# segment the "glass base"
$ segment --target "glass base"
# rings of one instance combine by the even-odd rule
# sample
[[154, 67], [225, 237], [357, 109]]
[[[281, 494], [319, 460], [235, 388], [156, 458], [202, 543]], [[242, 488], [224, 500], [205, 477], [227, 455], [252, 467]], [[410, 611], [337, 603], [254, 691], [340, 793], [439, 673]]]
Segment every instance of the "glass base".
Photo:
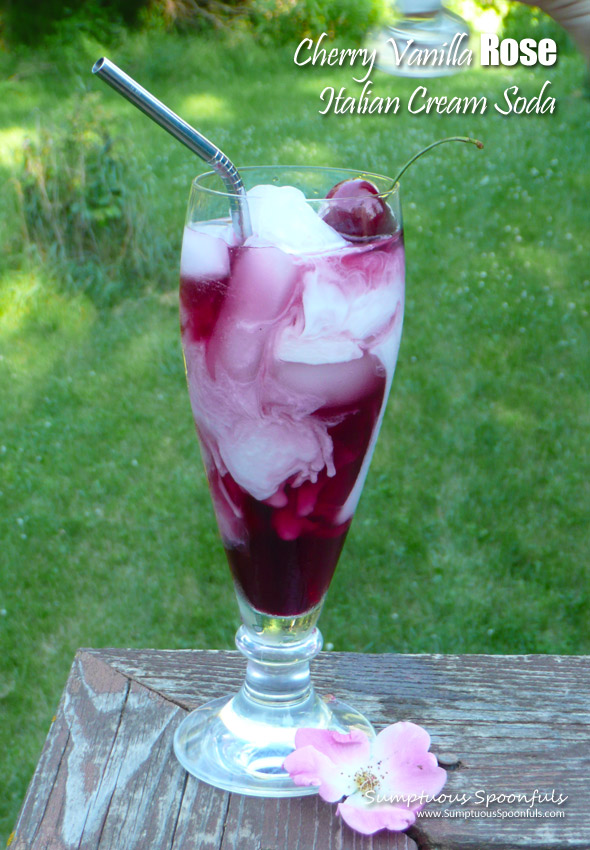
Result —
[[359, 728], [371, 737], [375, 734], [366, 718], [341, 701], [333, 699], [327, 701], [317, 698], [318, 704], [310, 714], [299, 718], [295, 725], [277, 726], [271, 722], [267, 723], [245, 720], [235, 708], [235, 699], [224, 697], [205, 704], [186, 717], [176, 732], [174, 742], [176, 756], [185, 769], [196, 778], [221, 789], [252, 796], [277, 797], [303, 796], [317, 793], [317, 787], [296, 786], [282, 766], [284, 760], [293, 750], [296, 729], [300, 727], [318, 727], [346, 733], [353, 727]]
[[345, 733], [356, 727], [372, 738], [375, 733], [369, 721], [361, 714], [346, 704], [332, 697], [321, 698], [310, 683], [309, 662], [321, 649], [321, 636], [317, 628], [304, 640], [285, 646], [269, 646], [242, 625], [235, 642], [248, 659], [246, 681], [237, 695], [216, 699], [198, 708], [184, 719], [174, 735], [174, 748], [177, 758], [186, 770], [198, 779], [225, 790], [253, 796], [284, 797], [317, 794], [317, 787], [302, 787], [295, 784], [282, 766], [285, 759], [294, 749], [296, 729], [306, 727], [320, 728]]

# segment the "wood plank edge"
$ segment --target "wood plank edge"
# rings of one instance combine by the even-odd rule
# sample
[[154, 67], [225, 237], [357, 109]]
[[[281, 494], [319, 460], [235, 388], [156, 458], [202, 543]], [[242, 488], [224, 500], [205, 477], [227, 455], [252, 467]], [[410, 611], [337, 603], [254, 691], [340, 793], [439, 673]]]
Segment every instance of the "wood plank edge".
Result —
[[[79, 648], [76, 653], [75, 660], [84, 656], [97, 659], [108, 666], [117, 673], [127, 679], [129, 683], [133, 682], [148, 691], [156, 695], [163, 700], [181, 709], [187, 714], [191, 711], [179, 701], [165, 694], [146, 683], [143, 679], [135, 677], [125, 670], [116, 665], [113, 660], [102, 654], [110, 650], [98, 650], [90, 648]], [[118, 650], [112, 650], [114, 653]], [[194, 650], [185, 650], [191, 652]]]

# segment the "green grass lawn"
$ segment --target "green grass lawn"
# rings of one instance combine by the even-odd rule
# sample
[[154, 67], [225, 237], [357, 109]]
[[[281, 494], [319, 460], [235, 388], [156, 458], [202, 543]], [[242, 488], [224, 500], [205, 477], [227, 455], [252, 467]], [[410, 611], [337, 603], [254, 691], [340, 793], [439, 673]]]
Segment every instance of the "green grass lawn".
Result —
[[[109, 55], [221, 146], [238, 164], [291, 163], [329, 164], [392, 173], [419, 147], [443, 135], [470, 134], [485, 140], [484, 152], [458, 145], [438, 148], [403, 178], [409, 292], [403, 342], [391, 399], [369, 479], [322, 617], [323, 637], [338, 650], [465, 653], [590, 652], [587, 512], [590, 508], [588, 312], [590, 308], [588, 131], [590, 103], [579, 96], [582, 60], [563, 56], [555, 69], [479, 71], [427, 83], [431, 94], [487, 95], [493, 103], [513, 83], [532, 97], [548, 77], [559, 103], [556, 115], [503, 117], [493, 110], [482, 116], [367, 115], [319, 116], [319, 94], [326, 85], [353, 87], [349, 69], [295, 69], [289, 52], [263, 52], [239, 39], [230, 47], [194, 38], [136, 36], [111, 50]], [[73, 658], [78, 646], [231, 647], [238, 620], [230, 579], [214, 523], [184, 383], [175, 294], [178, 254], [189, 181], [202, 164], [88, 73], [102, 46], [83, 41], [57, 59], [55, 51], [4, 56], [0, 103], [0, 176], [6, 201], [0, 210], [0, 529], [0, 832], [10, 833]], [[88, 91], [96, 91], [113, 133], [128, 139], [129, 165], [146, 189], [141, 228], [161, 259], [150, 280], [109, 279], [116, 295], [105, 308], [97, 289], [62, 280], [59, 267], [22, 248], [22, 228], [11, 180], [23, 137], [65, 119]], [[418, 83], [374, 74], [375, 94], [408, 96]]]

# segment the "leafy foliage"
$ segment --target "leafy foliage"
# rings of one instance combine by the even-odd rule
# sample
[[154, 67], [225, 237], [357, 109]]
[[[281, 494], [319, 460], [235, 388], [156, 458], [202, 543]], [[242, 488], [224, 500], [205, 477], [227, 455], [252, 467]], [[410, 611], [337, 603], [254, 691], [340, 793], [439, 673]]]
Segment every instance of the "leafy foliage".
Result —
[[330, 37], [341, 36], [360, 37], [381, 15], [381, 5], [373, 0], [308, 0], [253, 0], [250, 9], [250, 18], [257, 34], [266, 40], [278, 43], [284, 43], [326, 31]]
[[[235, 28], [253, 31], [263, 43], [285, 44], [307, 36], [327, 32], [330, 37], [360, 38], [389, 8], [386, 0], [91, 0], [87, 3], [82, 0], [9, 0], [0, 15], [0, 40], [3, 34], [11, 41], [34, 44], [54, 35], [65, 44], [75, 41], [77, 34], [87, 33], [97, 38], [116, 38], [123, 27], [137, 27], [148, 30], [181, 31], [206, 31]], [[503, 36], [519, 39], [526, 37], [555, 39], [561, 52], [572, 49], [572, 44], [566, 33], [551, 18], [536, 7], [503, 0], [473, 0], [474, 8], [482, 10], [493, 8], [503, 20]], [[469, 17], [464, 6], [456, 0], [447, 0], [450, 5]]]
[[501, 38], [510, 37], [519, 41], [524, 38], [533, 38], [537, 40], [548, 38], [555, 40], [559, 53], [574, 51], [573, 43], [563, 28], [556, 23], [553, 19], [537, 7], [531, 7], [515, 1], [510, 6], [503, 20]]
[[36, 44], [56, 34], [63, 38], [71, 38], [76, 31], [89, 31], [96, 36], [100, 36], [121, 25], [133, 25], [137, 20], [140, 9], [145, 4], [145, 0], [88, 0], [14, 0], [8, 0], [3, 15], [4, 22], [8, 38], [13, 42], [28, 44]]
[[150, 0], [142, 11], [141, 20], [142, 24], [149, 29], [157, 29], [181, 31], [211, 29], [225, 29], [232, 21], [247, 14], [248, 8], [247, 0], [200, 0]]
[[108, 117], [100, 106], [100, 94], [92, 93], [81, 96], [59, 125], [45, 125], [24, 142], [22, 167], [14, 179], [20, 206], [21, 220], [28, 252], [54, 267], [69, 288], [87, 291], [99, 305], [111, 304], [124, 294], [129, 294], [129, 281], [138, 289], [142, 282], [165, 264], [166, 245], [143, 235], [148, 231], [143, 225], [147, 186], [141, 179], [137, 162], [130, 154], [122, 140], [111, 135]]
[[12, 41], [32, 44], [40, 42], [48, 36], [56, 36], [64, 42], [71, 42], [79, 32], [86, 32], [96, 37], [115, 33], [123, 26], [136, 26], [151, 30], [179, 31], [225, 29], [238, 23], [239, 27], [253, 30], [264, 42], [286, 43], [312, 33], [317, 35], [325, 30], [332, 38], [336, 35], [361, 36], [380, 15], [384, 4], [382, 0], [93, 0], [86, 2], [75, 0], [67, 4], [60, 0], [19, 0], [18, 6], [15, 0], [8, 5], [5, 16], [7, 34]]

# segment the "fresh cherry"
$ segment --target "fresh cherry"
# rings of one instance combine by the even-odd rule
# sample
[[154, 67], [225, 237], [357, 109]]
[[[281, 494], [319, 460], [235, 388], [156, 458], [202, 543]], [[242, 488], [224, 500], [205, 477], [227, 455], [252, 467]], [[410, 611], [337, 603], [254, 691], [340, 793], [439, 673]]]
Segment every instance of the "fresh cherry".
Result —
[[391, 210], [379, 195], [377, 188], [365, 179], [353, 179], [339, 182], [328, 192], [327, 197], [330, 202], [322, 216], [324, 221], [345, 237], [356, 239], [392, 234], [397, 229]]
[[[367, 180], [359, 178], [340, 182], [331, 189], [326, 198], [331, 200], [322, 216], [325, 221], [338, 232], [350, 239], [358, 239], [391, 234], [395, 231], [395, 220], [389, 207], [379, 195], [377, 188]], [[401, 168], [393, 182], [394, 187], [409, 167], [425, 153], [443, 143], [455, 141], [473, 144], [480, 149], [484, 147], [481, 141], [467, 137], [451, 137], [436, 141], [417, 153]]]

